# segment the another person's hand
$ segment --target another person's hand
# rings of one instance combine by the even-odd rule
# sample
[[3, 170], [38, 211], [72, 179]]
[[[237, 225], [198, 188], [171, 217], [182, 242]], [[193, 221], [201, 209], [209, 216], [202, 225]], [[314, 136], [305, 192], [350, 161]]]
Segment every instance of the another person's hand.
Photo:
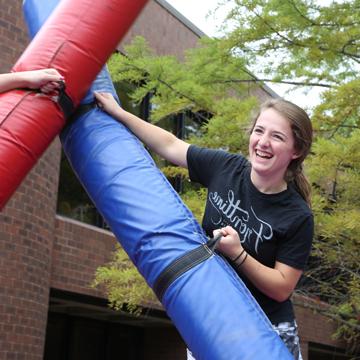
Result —
[[238, 232], [230, 226], [227, 226], [213, 231], [214, 237], [220, 233], [222, 236], [218, 243], [217, 250], [230, 259], [233, 260], [244, 250], [241, 244]]
[[111, 93], [101, 92], [94, 92], [94, 95], [98, 104], [98, 106], [108, 113], [112, 116], [116, 118], [121, 108], [120, 106]]
[[47, 94], [55, 91], [59, 90], [64, 79], [62, 75], [55, 69], [50, 68], [48, 69], [42, 69], [38, 70], [26, 71], [18, 74], [22, 76], [24, 83], [24, 87], [32, 89], [40, 89], [40, 91]]

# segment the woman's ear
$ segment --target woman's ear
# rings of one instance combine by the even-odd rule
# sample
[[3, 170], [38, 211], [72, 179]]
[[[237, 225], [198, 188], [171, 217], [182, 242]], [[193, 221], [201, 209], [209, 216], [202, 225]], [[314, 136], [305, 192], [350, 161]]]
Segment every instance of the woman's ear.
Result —
[[293, 148], [295, 149], [293, 149], [292, 160], [294, 160], [299, 158], [303, 155], [303, 151], [300, 149]]
[[292, 156], [293, 161], [294, 160], [300, 157], [301, 155], [301, 153], [299, 152], [294, 152]]

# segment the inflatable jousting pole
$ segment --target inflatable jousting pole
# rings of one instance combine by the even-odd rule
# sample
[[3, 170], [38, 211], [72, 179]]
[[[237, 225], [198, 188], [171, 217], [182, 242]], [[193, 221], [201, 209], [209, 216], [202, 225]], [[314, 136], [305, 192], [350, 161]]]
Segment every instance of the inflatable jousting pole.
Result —
[[[90, 85], [144, 6], [147, 0], [62, 0], [33, 40], [13, 67], [12, 71], [31, 70], [50, 67], [58, 70], [65, 78], [66, 82], [64, 90], [57, 99], [42, 95], [34, 91], [20, 90], [11, 91], [0, 95], [0, 209], [2, 209], [21, 182], [56, 136], [64, 126], [69, 115], [85, 95]], [[41, 2], [46, 10], [47, 1]], [[32, 0], [26, 0], [29, 4]]]

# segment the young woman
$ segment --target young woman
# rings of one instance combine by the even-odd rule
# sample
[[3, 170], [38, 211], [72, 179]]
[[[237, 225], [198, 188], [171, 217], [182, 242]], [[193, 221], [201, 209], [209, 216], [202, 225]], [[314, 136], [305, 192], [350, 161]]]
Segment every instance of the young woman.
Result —
[[45, 93], [49, 93], [58, 90], [60, 86], [60, 82], [63, 81], [63, 77], [59, 74], [57, 70], [53, 69], [42, 69], [38, 70], [28, 71], [0, 74], [0, 93], [8, 91], [13, 89], [20, 88], [40, 89], [41, 92]]
[[207, 202], [202, 226], [210, 237], [219, 232], [223, 235], [217, 249], [228, 258], [272, 323], [274, 328], [283, 340], [295, 359], [302, 359], [293, 308], [290, 297], [304, 269], [311, 247], [313, 232], [313, 217], [310, 208], [310, 187], [302, 171], [302, 163], [309, 152], [312, 140], [312, 127], [309, 117], [300, 107], [282, 99], [270, 100], [263, 105], [252, 126], [249, 142], [249, 160], [238, 154], [231, 154], [224, 151], [201, 148], [184, 142], [165, 130], [144, 121], [122, 109], [109, 93], [96, 93], [96, 99], [104, 110], [123, 123], [151, 149], [167, 160], [177, 165], [188, 168], [191, 180], [200, 183], [208, 189]]

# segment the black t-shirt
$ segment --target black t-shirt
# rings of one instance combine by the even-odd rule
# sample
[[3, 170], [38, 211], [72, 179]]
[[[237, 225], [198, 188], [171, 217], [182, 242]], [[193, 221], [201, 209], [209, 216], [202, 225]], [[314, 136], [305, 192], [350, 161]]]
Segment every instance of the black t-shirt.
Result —
[[[202, 225], [208, 236], [213, 237], [213, 230], [229, 225], [238, 231], [242, 245], [249, 254], [263, 264], [273, 268], [276, 261], [280, 262], [295, 268], [303, 270], [310, 252], [313, 234], [313, 217], [309, 207], [293, 186], [289, 185], [287, 190], [274, 194], [263, 194], [252, 183], [250, 177], [250, 163], [242, 156], [238, 154], [231, 154], [224, 151], [200, 148], [192, 145], [188, 150], [187, 159], [190, 179], [203, 185], [208, 189], [207, 201]], [[268, 297], [252, 285], [244, 276], [240, 274], [244, 282], [273, 324], [294, 320], [293, 308], [290, 299], [283, 302], [278, 302]]]

